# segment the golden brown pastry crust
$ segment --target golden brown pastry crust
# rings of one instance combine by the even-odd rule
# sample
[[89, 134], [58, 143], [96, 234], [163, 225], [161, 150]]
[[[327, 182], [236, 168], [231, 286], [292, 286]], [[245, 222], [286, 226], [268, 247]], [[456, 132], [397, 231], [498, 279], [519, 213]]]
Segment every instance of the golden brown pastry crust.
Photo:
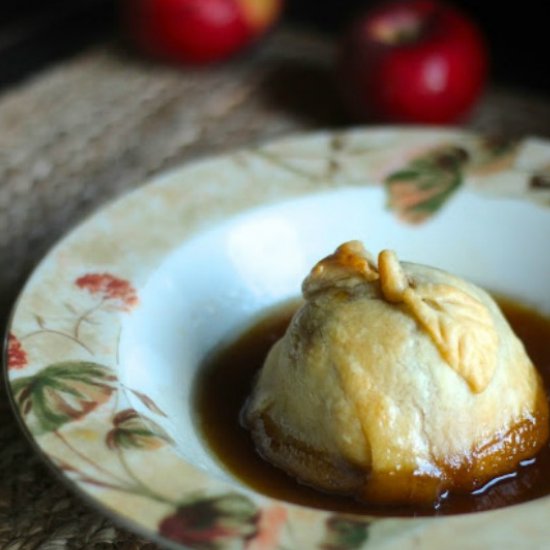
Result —
[[448, 284], [411, 284], [396, 256], [392, 251], [384, 250], [379, 257], [380, 285], [384, 298], [391, 303], [404, 303], [415, 319], [430, 336], [446, 362], [464, 378], [474, 392], [483, 391], [489, 383], [495, 371], [498, 353], [498, 336], [488, 308], [478, 299], [466, 292]]
[[443, 271], [398, 261], [392, 252], [382, 251], [376, 266], [358, 241], [342, 245], [335, 253], [317, 264], [302, 285], [306, 302], [296, 314], [284, 338], [275, 344], [268, 356], [244, 415], [257, 447], [264, 457], [305, 483], [325, 490], [354, 495], [363, 499], [392, 503], [432, 502], [446, 490], [468, 491], [480, 486], [493, 477], [513, 470], [521, 460], [533, 456], [548, 438], [548, 409], [540, 378], [494, 301], [482, 290]]

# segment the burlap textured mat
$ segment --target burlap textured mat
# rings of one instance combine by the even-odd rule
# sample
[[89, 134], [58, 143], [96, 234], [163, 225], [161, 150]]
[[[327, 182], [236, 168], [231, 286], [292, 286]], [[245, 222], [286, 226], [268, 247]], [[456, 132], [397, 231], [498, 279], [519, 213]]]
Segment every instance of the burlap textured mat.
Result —
[[[21, 284], [39, 258], [63, 233], [102, 203], [145, 181], [149, 176], [184, 161], [302, 130], [340, 126], [347, 124], [338, 104], [330, 71], [333, 46], [324, 38], [287, 29], [276, 33], [249, 57], [209, 70], [182, 70], [146, 63], [127, 54], [115, 44], [103, 44], [0, 95], [0, 326], [4, 325], [10, 307]], [[158, 547], [118, 528], [81, 502], [53, 477], [20, 434], [1, 388], [0, 393], [0, 549], [152, 549]], [[550, 136], [550, 98], [504, 89], [490, 89], [468, 127], [495, 134]]]

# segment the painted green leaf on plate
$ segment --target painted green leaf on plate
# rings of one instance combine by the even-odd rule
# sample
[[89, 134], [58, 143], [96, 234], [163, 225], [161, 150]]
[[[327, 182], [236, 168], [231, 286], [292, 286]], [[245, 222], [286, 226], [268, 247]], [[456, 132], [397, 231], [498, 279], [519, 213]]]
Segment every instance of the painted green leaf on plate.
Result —
[[122, 448], [131, 449], [151, 450], [156, 449], [167, 443], [172, 443], [170, 436], [157, 424], [151, 420], [140, 415], [133, 409], [126, 409], [116, 414], [113, 420], [113, 427], [108, 433], [106, 437], [106, 444], [111, 449], [120, 449]]
[[244, 548], [247, 540], [255, 536], [258, 530], [259, 511], [255, 504], [246, 496], [235, 493], [229, 493], [210, 497], [196, 498], [192, 501], [182, 505], [171, 515], [163, 519], [159, 525], [159, 533], [168, 538], [194, 548], [205, 550], [216, 550], [224, 548]]
[[413, 223], [421, 222], [438, 211], [443, 205], [463, 183], [463, 170], [469, 156], [463, 148], [450, 145], [432, 150], [410, 161], [408, 165], [394, 172], [387, 176], [384, 183], [388, 194], [388, 206], [396, 212], [401, 219]]
[[150, 411], [161, 416], [165, 417], [167, 416], [153, 400], [148, 396], [143, 393], [133, 389], [129, 388], [127, 389], [140, 400], [142, 404], [146, 406]]
[[325, 524], [326, 532], [320, 547], [323, 550], [355, 550], [361, 548], [368, 538], [368, 534], [369, 522], [362, 520], [349, 518], [337, 515], [333, 515], [328, 518]]
[[521, 141], [503, 136], [481, 136], [476, 146], [471, 152], [471, 158], [469, 161], [467, 170], [469, 175], [482, 176], [486, 176], [501, 172], [512, 167], [519, 152]]
[[108, 400], [116, 389], [116, 377], [108, 367], [92, 362], [69, 361], [54, 364], [47, 367], [33, 376], [18, 378], [12, 382], [12, 391], [16, 402], [31, 431], [36, 435], [57, 430], [66, 423], [80, 419]]
[[532, 174], [529, 181], [529, 185], [532, 190], [550, 190], [550, 164], [540, 169]]

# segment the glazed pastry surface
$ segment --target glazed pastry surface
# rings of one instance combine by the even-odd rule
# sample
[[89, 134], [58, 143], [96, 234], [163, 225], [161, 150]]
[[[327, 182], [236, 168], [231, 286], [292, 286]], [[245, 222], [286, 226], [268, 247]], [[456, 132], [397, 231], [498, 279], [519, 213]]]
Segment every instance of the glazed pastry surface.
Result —
[[284, 337], [272, 347], [244, 412], [245, 423], [251, 431], [257, 449], [265, 458], [302, 482], [323, 490], [352, 495], [360, 499], [386, 503], [433, 503], [447, 491], [471, 491], [496, 476], [512, 471], [521, 460], [534, 456], [548, 438], [548, 409], [539, 375], [493, 299], [484, 290], [441, 270], [399, 261], [392, 251], [382, 251], [376, 264], [360, 243], [354, 240], [339, 247], [336, 252], [318, 263], [303, 283], [304, 304], [295, 315]]

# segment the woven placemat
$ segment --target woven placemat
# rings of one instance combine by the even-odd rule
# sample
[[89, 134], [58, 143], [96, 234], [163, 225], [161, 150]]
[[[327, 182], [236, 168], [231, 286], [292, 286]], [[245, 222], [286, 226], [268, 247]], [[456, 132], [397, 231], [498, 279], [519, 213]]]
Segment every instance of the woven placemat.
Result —
[[[0, 96], [0, 299], [0, 326], [4, 323], [20, 286], [36, 262], [63, 233], [102, 203], [143, 182], [150, 176], [187, 160], [270, 139], [291, 132], [341, 126], [348, 124], [339, 104], [331, 71], [334, 48], [327, 38], [285, 28], [272, 35], [261, 47], [243, 59], [208, 70], [183, 70], [138, 60], [114, 43], [100, 45], [75, 58], [49, 70]], [[120, 529], [84, 504], [53, 477], [20, 434], [2, 389], [0, 393], [0, 549], [153, 549], [158, 547]], [[532, 134], [550, 137], [550, 99], [503, 88], [491, 88], [467, 126], [490, 133], [517, 136]]]

